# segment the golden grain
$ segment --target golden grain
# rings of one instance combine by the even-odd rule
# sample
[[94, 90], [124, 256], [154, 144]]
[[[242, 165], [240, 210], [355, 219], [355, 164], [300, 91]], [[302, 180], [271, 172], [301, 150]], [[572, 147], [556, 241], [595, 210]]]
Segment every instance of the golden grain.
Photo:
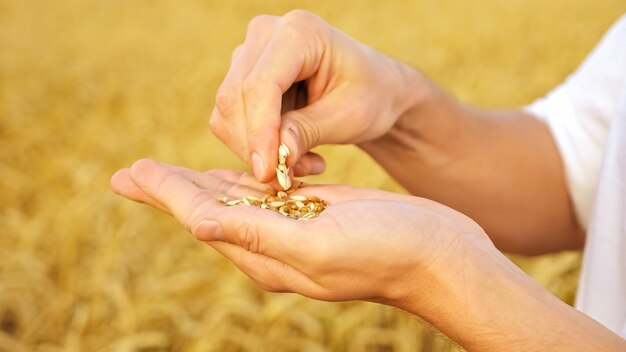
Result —
[[290, 155], [288, 147], [281, 141], [278, 151], [278, 166], [276, 170], [277, 179], [279, 183], [284, 190], [287, 190], [291, 188], [291, 181], [289, 175], [289, 169], [286, 165], [286, 157]]
[[[253, 196], [246, 196], [242, 198], [232, 200], [228, 200], [222, 197], [217, 200], [228, 206], [240, 205], [255, 206], [260, 208], [274, 211], [291, 218], [305, 220], [311, 219], [318, 216], [325, 210], [328, 205], [326, 202], [316, 197], [308, 198], [302, 195], [291, 195], [291, 181], [289, 175], [289, 169], [286, 165], [286, 159], [290, 154], [289, 148], [281, 141], [278, 151], [278, 166], [276, 170], [277, 179], [283, 190], [276, 192], [269, 188], [262, 199], [257, 198]], [[301, 188], [304, 184], [299, 185]]]
[[229, 200], [223, 197], [217, 200], [228, 206], [243, 205], [248, 205], [270, 210], [291, 218], [301, 220], [308, 220], [318, 216], [328, 207], [327, 203], [317, 197], [308, 198], [302, 195], [292, 195], [283, 191], [279, 191], [274, 194], [272, 190], [267, 191], [271, 193], [265, 195], [262, 199], [252, 196], [247, 196], [237, 199]]

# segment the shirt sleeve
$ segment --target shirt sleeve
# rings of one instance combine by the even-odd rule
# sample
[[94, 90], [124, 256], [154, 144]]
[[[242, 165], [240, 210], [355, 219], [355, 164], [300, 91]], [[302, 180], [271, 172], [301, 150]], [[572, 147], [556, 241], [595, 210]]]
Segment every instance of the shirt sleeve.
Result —
[[619, 111], [620, 93], [626, 84], [626, 14], [612, 26], [599, 43], [583, 62], [580, 67], [561, 84], [544, 97], [537, 100], [524, 109], [547, 123], [558, 147], [563, 161], [569, 189], [579, 221], [586, 228], [590, 217], [607, 136], [612, 122]]

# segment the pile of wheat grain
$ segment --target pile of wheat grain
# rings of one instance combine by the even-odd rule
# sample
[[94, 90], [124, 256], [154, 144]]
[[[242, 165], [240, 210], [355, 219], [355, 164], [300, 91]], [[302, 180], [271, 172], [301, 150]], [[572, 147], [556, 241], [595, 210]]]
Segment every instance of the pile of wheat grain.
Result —
[[[303, 3], [294, 1], [170, 1], [0, 0], [0, 351], [448, 351], [456, 349], [413, 317], [390, 308], [366, 303], [323, 303], [288, 294], [267, 294], [258, 289], [232, 265], [160, 213], [114, 196], [108, 189], [108, 179], [115, 170], [143, 156], [196, 168], [246, 168], [205, 129], [215, 90], [227, 70], [231, 51], [243, 38], [247, 21], [258, 13], [280, 14]], [[351, 0], [307, 2], [307, 6], [361, 41], [420, 68], [463, 99], [484, 106], [521, 105], [543, 94], [571, 71], [626, 5], [618, 0], [580, 1], [418, 1], [394, 2]], [[307, 180], [350, 184], [401, 191], [373, 162], [353, 147], [320, 147], [328, 162], [327, 174]], [[518, 259], [522, 266], [548, 288], [570, 302], [575, 289], [579, 254], [570, 253], [533, 260]]]

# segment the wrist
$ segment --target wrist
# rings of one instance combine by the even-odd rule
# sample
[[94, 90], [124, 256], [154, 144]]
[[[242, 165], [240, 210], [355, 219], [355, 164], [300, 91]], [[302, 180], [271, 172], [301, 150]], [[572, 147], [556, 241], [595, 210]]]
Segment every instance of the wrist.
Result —
[[421, 244], [418, 252], [429, 254], [405, 266], [406, 270], [398, 276], [398, 280], [388, 287], [385, 303], [410, 312], [419, 316], [439, 328], [439, 324], [436, 323], [442, 315], [453, 315], [454, 311], [446, 312], [450, 307], [450, 303], [455, 300], [454, 296], [459, 277], [467, 268], [465, 261], [472, 257], [477, 256], [476, 252], [479, 248], [474, 248], [465, 237], [485, 237], [485, 247], [491, 247], [495, 249], [484, 233], [468, 234], [460, 233], [456, 230], [441, 223], [437, 227], [436, 233], [431, 236], [427, 243], [428, 250]]
[[[503, 265], [498, 257], [497, 249], [488, 246], [476, 247], [468, 243], [457, 243], [457, 249], [454, 255], [447, 255], [440, 265], [430, 267], [427, 274], [421, 273], [422, 282], [415, 280], [407, 286], [408, 290], [403, 299], [394, 302], [396, 307], [419, 316], [468, 350], [487, 350], [482, 341], [475, 341], [476, 336], [486, 340], [492, 335], [498, 335], [498, 328], [504, 327], [511, 314], [511, 298], [526, 290], [527, 282], [519, 287], [519, 278], [512, 277], [525, 275], [517, 272], [517, 267], [512, 268], [507, 264]], [[500, 306], [495, 313], [492, 308]], [[505, 322], [497, 320], [504, 317]]]
[[395, 91], [394, 98], [394, 121], [392, 129], [400, 122], [408, 118], [412, 118], [416, 117], [427, 103], [432, 100], [436, 94], [437, 88], [429, 79], [416, 69], [398, 61], [393, 61], [397, 67], [399, 82]]
[[518, 351], [541, 350], [564, 351], [610, 351], [624, 345], [624, 341], [592, 319], [566, 304], [536, 283], [503, 255], [489, 242], [472, 240], [470, 236], [464, 236], [467, 242], [454, 251], [455, 255], [448, 256], [439, 262], [444, 265], [433, 266], [426, 275], [421, 275], [428, 280], [420, 282], [414, 279], [413, 291], [406, 294], [405, 300], [394, 301], [396, 307], [420, 316], [469, 351], [499, 351], [503, 350]]
[[467, 279], [480, 276], [477, 260], [484, 260], [484, 256], [490, 256], [491, 248], [497, 251], [488, 239], [482, 248], [475, 246], [465, 240], [465, 236], [476, 236], [472, 234], [451, 233], [452, 239], [446, 241], [433, 258], [437, 258], [424, 265], [413, 267], [403, 278], [404, 283], [399, 285], [404, 290], [398, 290], [397, 294], [393, 296], [391, 304], [398, 308], [408, 311], [423, 318], [440, 329], [444, 327], [440, 323], [442, 316], [453, 316], [457, 314], [458, 308], [453, 306], [458, 300], [457, 294], [465, 291], [458, 286], [465, 284]]
[[417, 70], [403, 63], [393, 61], [398, 78], [394, 80], [396, 89], [393, 94], [393, 105], [392, 120], [387, 131], [377, 138], [357, 145], [377, 160], [381, 159], [390, 153], [397, 155], [399, 150], [413, 154], [421, 154], [425, 146], [437, 145], [448, 137], [459, 106], [458, 102]]

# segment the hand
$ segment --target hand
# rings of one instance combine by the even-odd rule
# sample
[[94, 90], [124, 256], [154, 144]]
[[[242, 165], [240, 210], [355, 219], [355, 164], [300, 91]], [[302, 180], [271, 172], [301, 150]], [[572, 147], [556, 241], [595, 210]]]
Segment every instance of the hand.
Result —
[[325, 199], [330, 205], [319, 217], [309, 220], [294, 220], [264, 209], [244, 206], [226, 207], [215, 199], [224, 196], [238, 198], [247, 195], [263, 195], [265, 187], [250, 175], [234, 171], [214, 170], [203, 173], [162, 164], [149, 160], [140, 160], [129, 169], [119, 170], [112, 178], [112, 187], [118, 193], [130, 199], [151, 205], [173, 215], [200, 240], [208, 242], [211, 246], [227, 257], [262, 288], [274, 292], [293, 292], [317, 299], [333, 301], [361, 299], [401, 305], [406, 296], [415, 294], [415, 286], [427, 290], [432, 287], [424, 282], [435, 274], [453, 270], [446, 259], [455, 255], [470, 243], [493, 247], [481, 228], [468, 218], [449, 208], [425, 199], [380, 191], [338, 185], [310, 186], [300, 189], [296, 193]]
[[236, 154], [253, 166], [254, 173], [261, 182], [269, 182], [275, 175], [278, 145], [282, 139], [292, 152], [287, 161], [288, 166], [292, 166], [296, 176], [321, 173], [325, 166], [324, 159], [309, 150], [317, 145], [331, 143], [341, 144], [366, 142], [384, 135], [408, 108], [419, 89], [414, 88], [413, 77], [419, 75], [416, 71], [357, 42], [343, 33], [333, 28], [317, 16], [301, 10], [295, 10], [281, 17], [269, 16], [257, 16], [250, 22], [244, 43], [235, 49], [230, 69], [217, 92], [216, 103], [210, 122], [211, 130]]

